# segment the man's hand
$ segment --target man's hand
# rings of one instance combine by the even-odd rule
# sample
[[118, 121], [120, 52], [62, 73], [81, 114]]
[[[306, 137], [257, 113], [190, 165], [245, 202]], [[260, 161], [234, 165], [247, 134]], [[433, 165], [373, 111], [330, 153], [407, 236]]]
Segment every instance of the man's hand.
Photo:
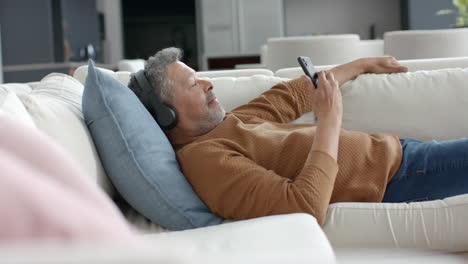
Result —
[[303, 77], [306, 84], [311, 86], [312, 92], [312, 99], [311, 97], [314, 112], [319, 120], [319, 122], [325, 119], [334, 119], [341, 123], [342, 115], [342, 99], [341, 92], [339, 88], [338, 82], [335, 78], [332, 72], [326, 72], [322, 71], [318, 73], [318, 88], [314, 90], [312, 83], [308, 77], [304, 75]]
[[317, 129], [311, 151], [319, 151], [327, 153], [337, 161], [339, 135], [342, 122], [343, 109], [341, 92], [339, 88], [338, 82], [335, 78], [333, 72], [322, 72], [324, 71], [318, 73], [318, 88], [315, 89], [310, 78], [304, 75], [302, 77], [306, 85], [312, 89], [312, 101], [314, 113], [316, 114], [318, 121]]
[[365, 58], [361, 59], [364, 66], [364, 72], [369, 73], [377, 73], [375, 74], [384, 73], [396, 73], [407, 72], [408, 68], [404, 66], [400, 65], [400, 64], [394, 57], [388, 56], [384, 56], [386, 57], [373, 57]]

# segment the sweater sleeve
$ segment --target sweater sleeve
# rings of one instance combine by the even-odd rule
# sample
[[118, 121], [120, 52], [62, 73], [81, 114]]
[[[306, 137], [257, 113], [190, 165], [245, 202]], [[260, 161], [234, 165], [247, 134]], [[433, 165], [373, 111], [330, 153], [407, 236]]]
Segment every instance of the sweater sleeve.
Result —
[[237, 107], [230, 112], [234, 114], [245, 121], [246, 118], [253, 117], [257, 117], [268, 121], [282, 123], [288, 123], [298, 118], [303, 114], [312, 110], [312, 95], [311, 88], [304, 86], [302, 79], [294, 79], [290, 81], [278, 83], [255, 99], [244, 105]]
[[[295, 213], [303, 212], [313, 215], [322, 226], [324, 222], [338, 169], [338, 164], [331, 156], [322, 152], [312, 152], [313, 156], [294, 180], [280, 176], [273, 171], [265, 169], [239, 153], [221, 146], [199, 147], [195, 146], [196, 152], [190, 145], [187, 149], [181, 150], [178, 154], [183, 171], [197, 193], [213, 212], [222, 217], [230, 219], [239, 220], [271, 215]], [[190, 155], [194, 153], [204, 153], [201, 155]]]

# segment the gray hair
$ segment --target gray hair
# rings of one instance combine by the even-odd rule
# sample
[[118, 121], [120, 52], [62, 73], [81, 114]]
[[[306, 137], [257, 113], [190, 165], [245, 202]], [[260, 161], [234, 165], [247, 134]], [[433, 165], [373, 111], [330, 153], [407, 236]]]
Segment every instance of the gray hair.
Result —
[[[145, 75], [154, 90], [155, 94], [162, 103], [170, 104], [174, 101], [174, 96], [172, 91], [173, 85], [173, 81], [168, 78], [166, 72], [169, 65], [181, 59], [182, 55], [182, 49], [171, 47], [158, 51], [155, 55], [150, 57], [146, 62], [144, 69]], [[134, 74], [132, 74], [128, 86], [137, 96], [143, 104], [149, 111], [151, 108], [150, 98], [148, 98], [139, 85]]]

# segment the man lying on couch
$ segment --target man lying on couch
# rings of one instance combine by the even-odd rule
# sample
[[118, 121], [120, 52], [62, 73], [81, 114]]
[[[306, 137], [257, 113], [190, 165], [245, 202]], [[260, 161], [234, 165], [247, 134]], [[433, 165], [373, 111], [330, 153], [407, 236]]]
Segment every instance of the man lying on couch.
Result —
[[[238, 107], [227, 114], [217, 101], [212, 82], [196, 78], [194, 70], [181, 62], [181, 49], [167, 48], [150, 57], [144, 70], [133, 75], [129, 83], [131, 88], [165, 131], [176, 151], [179, 162], [185, 175], [197, 193], [213, 212], [224, 218], [239, 220], [269, 215], [303, 212], [314, 215], [320, 224], [324, 223], [329, 203], [341, 202], [402, 202], [438, 199], [468, 192], [468, 178], [464, 175], [468, 169], [468, 141], [464, 139], [440, 142], [422, 142], [410, 139], [402, 139], [390, 134], [369, 134], [341, 129], [342, 117], [342, 101], [339, 85], [363, 73], [397, 73], [406, 72], [408, 68], [401, 66], [393, 57], [363, 58], [319, 73], [318, 87], [314, 87], [310, 79], [306, 76], [286, 82], [280, 83], [247, 104]], [[314, 111], [318, 124], [289, 124], [308, 111]]]

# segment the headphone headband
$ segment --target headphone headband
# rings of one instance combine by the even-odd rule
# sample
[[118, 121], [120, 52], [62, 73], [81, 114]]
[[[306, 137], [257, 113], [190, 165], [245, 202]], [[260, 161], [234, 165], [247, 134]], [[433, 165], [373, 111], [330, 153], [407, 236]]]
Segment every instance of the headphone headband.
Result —
[[149, 94], [150, 98], [152, 99], [156, 99], [158, 102], [159, 104], [159, 101], [154, 94], [153, 88], [149, 82], [145, 75], [144, 70], [139, 70], [135, 75], [138, 83], [142, 89], [145, 93]]
[[173, 108], [169, 105], [163, 104], [155, 94], [154, 89], [149, 82], [145, 75], [144, 70], [141, 70], [137, 72], [136, 71], [135, 76], [137, 81], [144, 93], [148, 94], [150, 101], [152, 107], [154, 112], [154, 117], [163, 130], [168, 130], [176, 126], [177, 120], [177, 115]]

